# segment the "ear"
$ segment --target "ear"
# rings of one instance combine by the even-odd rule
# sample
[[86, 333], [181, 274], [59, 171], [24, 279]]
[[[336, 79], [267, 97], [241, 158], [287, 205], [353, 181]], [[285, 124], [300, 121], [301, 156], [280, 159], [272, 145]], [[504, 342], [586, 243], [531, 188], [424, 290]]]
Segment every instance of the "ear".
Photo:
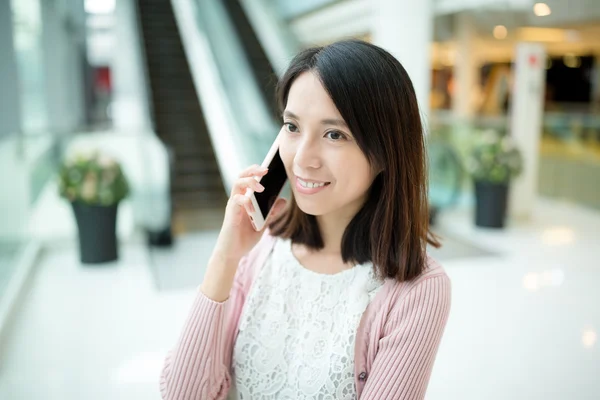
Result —
[[269, 225], [267, 224], [272, 221], [276, 218], [283, 212], [287, 205], [287, 200], [283, 198], [278, 198], [275, 202], [271, 211], [268, 217], [267, 221], [265, 225]]
[[371, 170], [373, 175], [373, 179], [374, 179], [385, 170], [385, 169], [383, 165], [379, 166], [371, 164]]

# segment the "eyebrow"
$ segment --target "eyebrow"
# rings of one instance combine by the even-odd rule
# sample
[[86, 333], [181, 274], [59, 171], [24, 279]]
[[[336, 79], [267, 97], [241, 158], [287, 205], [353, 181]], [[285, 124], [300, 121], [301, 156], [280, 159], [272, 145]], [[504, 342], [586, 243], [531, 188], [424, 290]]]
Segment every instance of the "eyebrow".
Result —
[[[332, 119], [325, 119], [321, 120], [321, 124], [326, 125], [332, 125], [345, 128], [348, 128], [347, 124], [342, 119], [338, 119], [334, 118]], [[283, 114], [284, 118], [286, 116], [297, 120], [301, 120], [300, 119], [297, 115], [290, 111], [286, 110], [285, 110]]]

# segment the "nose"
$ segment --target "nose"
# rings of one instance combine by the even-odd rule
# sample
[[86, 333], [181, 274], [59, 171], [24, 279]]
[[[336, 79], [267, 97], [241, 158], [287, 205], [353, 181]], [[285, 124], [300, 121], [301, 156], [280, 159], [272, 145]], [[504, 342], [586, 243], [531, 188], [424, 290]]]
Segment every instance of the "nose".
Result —
[[308, 135], [305, 135], [298, 143], [294, 159], [294, 163], [298, 166], [300, 170], [318, 169], [322, 166], [321, 157], [319, 146], [318, 142], [312, 138]]

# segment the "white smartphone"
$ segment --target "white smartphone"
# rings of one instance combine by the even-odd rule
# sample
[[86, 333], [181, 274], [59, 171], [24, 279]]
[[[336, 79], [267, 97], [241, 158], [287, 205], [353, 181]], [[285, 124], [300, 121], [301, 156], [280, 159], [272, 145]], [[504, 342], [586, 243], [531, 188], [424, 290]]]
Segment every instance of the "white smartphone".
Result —
[[287, 176], [283, 162], [279, 154], [278, 138], [277, 137], [261, 165], [268, 168], [268, 173], [261, 178], [256, 178], [266, 189], [262, 192], [258, 192], [248, 189], [245, 195], [251, 199], [255, 211], [249, 214], [252, 224], [255, 230], [260, 231], [264, 228], [267, 219], [275, 202], [280, 194], [287, 180]]

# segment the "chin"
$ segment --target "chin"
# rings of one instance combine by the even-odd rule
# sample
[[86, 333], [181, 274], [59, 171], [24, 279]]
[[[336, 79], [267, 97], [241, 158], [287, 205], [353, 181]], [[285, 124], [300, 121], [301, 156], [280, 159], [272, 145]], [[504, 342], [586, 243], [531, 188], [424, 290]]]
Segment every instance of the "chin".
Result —
[[325, 214], [328, 212], [327, 208], [317, 202], [307, 201], [304, 199], [298, 198], [298, 196], [295, 196], [295, 200], [296, 204], [301, 211], [306, 214], [314, 216], [320, 216]]

